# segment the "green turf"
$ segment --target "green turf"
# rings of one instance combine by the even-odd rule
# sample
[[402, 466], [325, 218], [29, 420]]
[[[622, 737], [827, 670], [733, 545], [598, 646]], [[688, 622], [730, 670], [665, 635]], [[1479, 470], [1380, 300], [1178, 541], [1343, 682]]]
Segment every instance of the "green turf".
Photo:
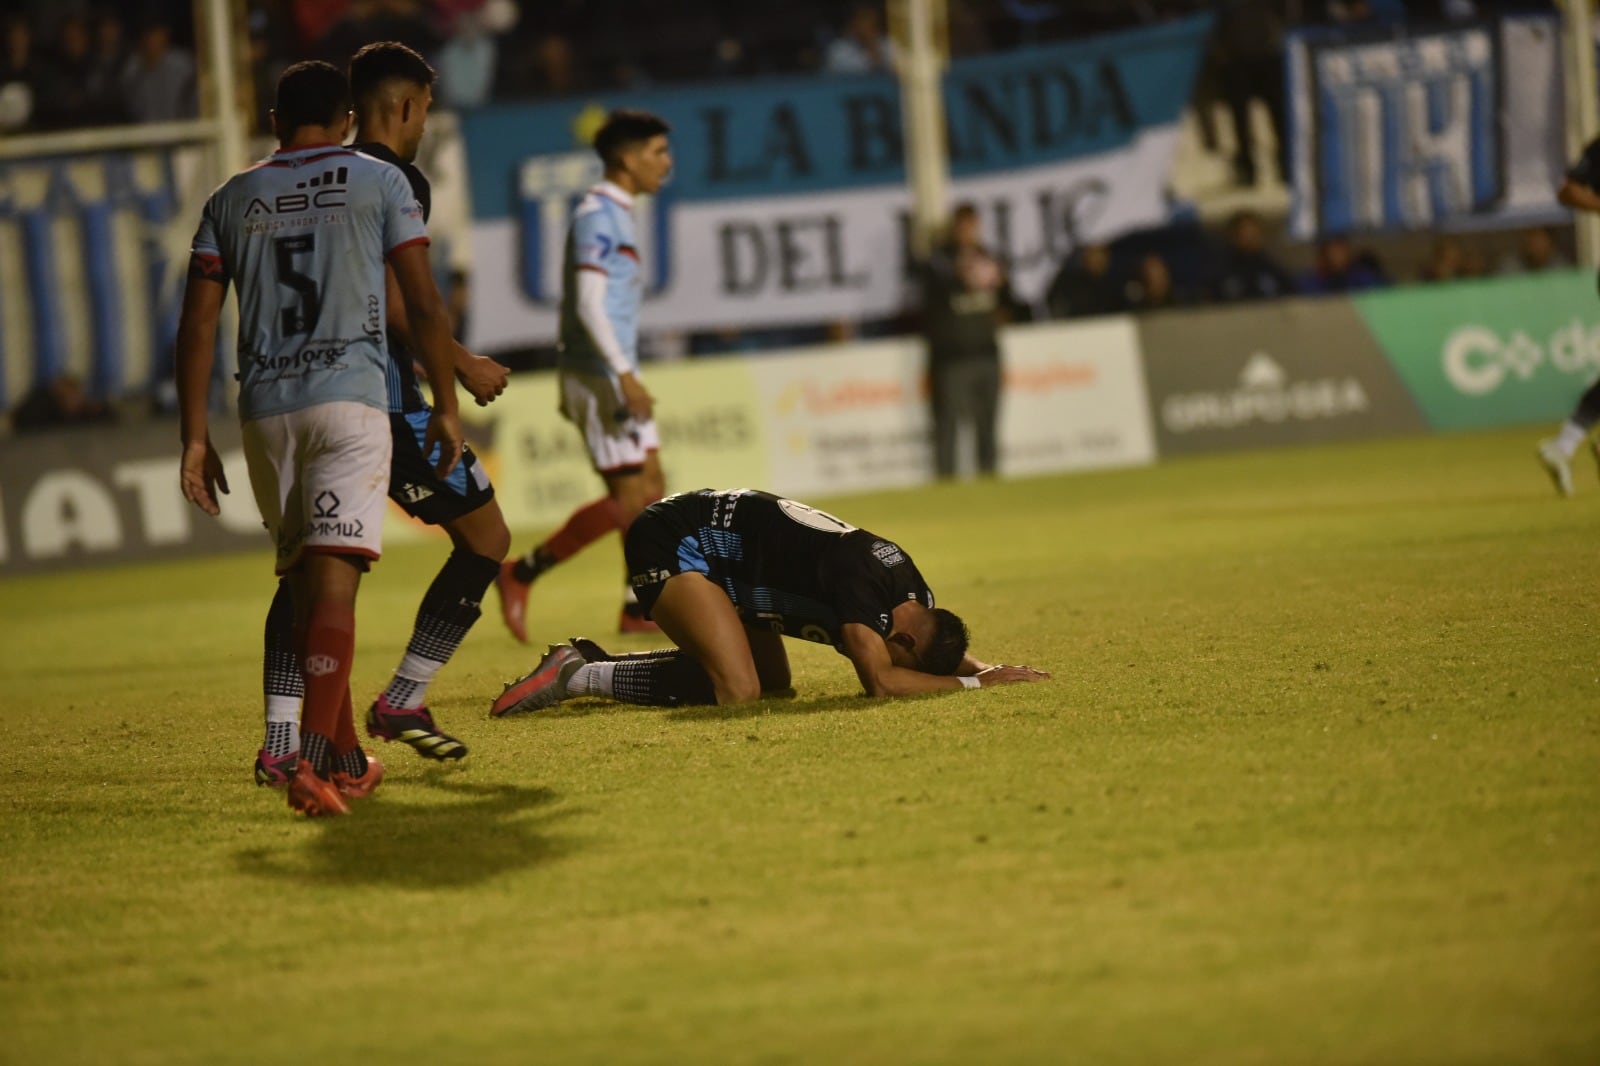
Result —
[[[306, 823], [248, 777], [258, 737], [259, 622], [272, 588], [264, 555], [8, 581], [0, 586], [4, 820], [0, 820], [0, 1061], [26, 1063], [531, 1062], [1591, 1063], [1600, 1060], [1600, 635], [1595, 627], [1600, 486], [1586, 458], [1576, 500], [1555, 499], [1522, 431], [1176, 462], [1150, 469], [819, 502], [908, 546], [942, 598], [971, 621], [980, 655], [1053, 669], [1053, 683], [898, 702], [860, 699], [848, 664], [825, 649], [793, 645], [799, 699], [728, 712], [569, 704], [548, 717], [489, 722], [484, 711], [500, 680], [531, 664], [491, 613], [435, 688], [434, 711], [473, 748], [464, 766], [441, 771], [390, 745], [388, 783], [346, 820]], [[363, 706], [394, 666], [441, 548], [393, 549], [362, 591], [356, 688]], [[609, 544], [553, 574], [535, 591], [533, 627], [541, 640], [608, 631], [620, 569]]]

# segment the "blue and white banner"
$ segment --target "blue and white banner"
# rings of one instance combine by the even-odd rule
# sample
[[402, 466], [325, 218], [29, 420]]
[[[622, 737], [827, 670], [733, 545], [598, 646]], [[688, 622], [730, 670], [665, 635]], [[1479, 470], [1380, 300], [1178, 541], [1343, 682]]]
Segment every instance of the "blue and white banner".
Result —
[[146, 392], [155, 382], [169, 378], [182, 274], [195, 218], [186, 216], [186, 191], [198, 186], [196, 174], [202, 152], [191, 148], [153, 148], [0, 162], [0, 407], [13, 407], [33, 384], [67, 374], [78, 377], [94, 395], [110, 397]]
[[1550, 17], [1524, 17], [1477, 25], [1377, 39], [1312, 30], [1293, 37], [1288, 48], [1288, 72], [1292, 120], [1294, 205], [1290, 224], [1297, 237], [1391, 229], [1434, 229], [1551, 221], [1564, 216], [1553, 198], [1564, 169], [1564, 134], [1558, 21]]
[[[641, 255], [646, 267], [645, 329], [701, 329], [818, 322], [894, 314], [906, 301], [908, 208], [897, 82], [884, 74], [721, 85], [484, 110], [463, 119], [473, 218], [472, 345], [486, 351], [551, 340], [555, 333], [562, 250], [570, 209], [600, 172], [588, 141], [609, 107], [630, 106], [654, 110], [672, 124], [676, 174], [661, 196], [640, 206]], [[977, 202], [989, 241], [1011, 259], [1017, 289], [1028, 297], [1043, 289], [1056, 264], [1080, 240], [1099, 240], [1168, 219], [1167, 181], [1182, 110], [1188, 101], [1211, 21], [1200, 18], [1090, 40], [953, 62], [944, 87], [954, 197]]]

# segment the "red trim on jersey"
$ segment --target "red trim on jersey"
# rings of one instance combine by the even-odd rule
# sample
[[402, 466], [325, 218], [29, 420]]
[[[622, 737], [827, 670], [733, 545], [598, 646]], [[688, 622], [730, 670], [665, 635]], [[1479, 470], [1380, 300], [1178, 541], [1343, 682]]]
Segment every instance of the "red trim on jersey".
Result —
[[275, 156], [283, 155], [294, 152], [304, 151], [321, 148], [326, 148], [346, 151], [350, 150], [332, 142], [318, 142], [294, 147], [280, 147], [271, 154]]
[[631, 203], [622, 200], [611, 194], [601, 186], [596, 186], [591, 188], [590, 192], [608, 200], [627, 210], [631, 211], [632, 207]]
[[293, 570], [304, 556], [308, 554], [357, 556], [364, 560], [361, 564], [364, 569], [370, 569], [370, 562], [380, 560], [380, 553], [369, 549], [331, 545], [304, 545], [300, 549], [287, 569], [274, 569], [280, 576]]
[[392, 255], [396, 252], [407, 247], [418, 244], [426, 245], [430, 243], [430, 238], [426, 236], [421, 236], [403, 242], [389, 249], [385, 254], [385, 259]]
[[637, 251], [633, 246], [627, 245], [621, 245], [618, 250], [619, 254], [629, 257], [636, 263], [640, 262], [640, 258]]
[[192, 278], [196, 277], [226, 285], [229, 280], [224, 263], [220, 255], [212, 255], [195, 252], [191, 252], [189, 275]]
[[578, 270], [586, 270], [596, 272], [604, 276], [609, 274], [602, 266], [586, 263], [579, 263], [576, 268]]

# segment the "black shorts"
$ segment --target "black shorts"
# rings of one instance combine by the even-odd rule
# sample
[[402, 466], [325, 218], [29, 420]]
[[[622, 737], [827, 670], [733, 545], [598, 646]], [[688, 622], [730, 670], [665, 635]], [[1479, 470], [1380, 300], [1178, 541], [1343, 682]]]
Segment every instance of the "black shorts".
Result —
[[419, 411], [389, 414], [393, 446], [390, 476], [389, 497], [409, 515], [431, 525], [444, 525], [476, 510], [494, 499], [494, 491], [486, 473], [469, 446], [464, 446], [461, 460], [447, 478], [440, 479], [422, 450], [431, 411]]
[[627, 531], [624, 544], [625, 557], [630, 583], [642, 607], [648, 612], [652, 609], [667, 581], [678, 573], [693, 572], [709, 575], [710, 568], [699, 543], [699, 531], [709, 519], [710, 505], [706, 498], [690, 494], [679, 494], [653, 503], [637, 517]]

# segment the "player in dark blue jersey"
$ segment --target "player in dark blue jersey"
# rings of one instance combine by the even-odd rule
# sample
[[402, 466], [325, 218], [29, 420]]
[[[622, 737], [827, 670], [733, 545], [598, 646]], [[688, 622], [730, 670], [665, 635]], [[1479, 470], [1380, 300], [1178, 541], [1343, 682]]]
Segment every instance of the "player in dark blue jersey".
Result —
[[[425, 702], [428, 687], [480, 615], [480, 603], [510, 545], [510, 534], [485, 471], [469, 446], [464, 446], [461, 461], [445, 479], [435, 474], [424, 438], [431, 410], [418, 387], [404, 302], [389, 276], [389, 342], [385, 384], [392, 445], [388, 496], [411, 516], [448, 532], [454, 548], [423, 598], [406, 651], [389, 684], [368, 709], [368, 735], [404, 742], [426, 757], [443, 760], [465, 757], [467, 746], [438, 728]], [[414, 163], [431, 104], [434, 71], [417, 52], [398, 42], [380, 42], [363, 47], [350, 61], [350, 80], [358, 127], [353, 150], [391, 165], [404, 174], [426, 221], [431, 211], [431, 187]], [[287, 585], [281, 582], [266, 621], [263, 678], [267, 734], [254, 769], [259, 785], [284, 784], [298, 752], [298, 721], [303, 688], [293, 655], [292, 604]], [[504, 389], [508, 372], [496, 362], [470, 353], [458, 344], [454, 346], [456, 376], [481, 405], [493, 400]]]
[[394, 283], [403, 295], [408, 326], [437, 397], [426, 437], [442, 479], [457, 465], [463, 443], [456, 408], [449, 322], [429, 269], [421, 210], [404, 178], [389, 165], [340, 147], [349, 131], [349, 86], [345, 75], [325, 62], [292, 65], [279, 80], [272, 118], [281, 149], [226, 182], [207, 199], [194, 239], [177, 340], [177, 381], [184, 447], [179, 480], [186, 499], [217, 515], [216, 492], [228, 490], [208, 430], [209, 386], [220, 314], [229, 284], [237, 291], [241, 430], [254, 497], [276, 546], [276, 570], [291, 581], [295, 657], [306, 696], [299, 757], [287, 793], [290, 806], [309, 815], [348, 814], [347, 798], [368, 795], [383, 778], [382, 764], [363, 753], [354, 728], [348, 685], [354, 648], [354, 607], [361, 575], [379, 554], [391, 449], [384, 386], [386, 291]]
[[724, 704], [754, 700], [790, 687], [789, 666], [782, 636], [829, 644], [851, 661], [868, 695], [895, 696], [1041, 679], [1049, 675], [1025, 666], [989, 666], [969, 654], [967, 629], [958, 616], [935, 606], [933, 594], [911, 557], [899, 545], [804, 504], [758, 490], [701, 490], [664, 499], [646, 509], [627, 531], [626, 556], [636, 594], [678, 648], [618, 657], [607, 656], [589, 641], [552, 647], [532, 673], [509, 684], [490, 709], [497, 716], [534, 710], [577, 696], [602, 696], [645, 705]]
[[[1538, 448], [1538, 455], [1560, 495], [1571, 496], [1575, 490], [1570, 466], [1573, 456], [1585, 442], [1590, 442], [1600, 462], [1600, 444], [1593, 444], [1591, 437], [1596, 426], [1600, 424], [1600, 380], [1596, 380], [1583, 393], [1569, 418], [1561, 425], [1556, 436], [1542, 441]], [[1600, 213], [1600, 138], [1589, 144], [1570, 170], [1558, 192], [1559, 202], [1573, 210]]]

